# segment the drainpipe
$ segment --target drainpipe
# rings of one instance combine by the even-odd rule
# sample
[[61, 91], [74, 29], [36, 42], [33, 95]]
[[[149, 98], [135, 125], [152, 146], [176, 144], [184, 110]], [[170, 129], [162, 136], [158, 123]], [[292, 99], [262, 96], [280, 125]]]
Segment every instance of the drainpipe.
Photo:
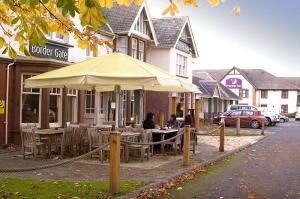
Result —
[[5, 144], [8, 144], [8, 114], [9, 98], [9, 79], [10, 71], [10, 67], [14, 65], [15, 61], [7, 65], [7, 73], [6, 78], [7, 76], [6, 81], [7, 81], [6, 84], [6, 106], [5, 110], [6, 108], [5, 115]]

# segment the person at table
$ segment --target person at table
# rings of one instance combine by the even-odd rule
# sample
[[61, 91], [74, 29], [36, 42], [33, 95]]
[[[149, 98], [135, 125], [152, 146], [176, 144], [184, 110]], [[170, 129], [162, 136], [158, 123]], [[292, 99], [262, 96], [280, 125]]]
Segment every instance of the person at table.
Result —
[[146, 129], [154, 129], [155, 127], [154, 120], [153, 122], [154, 116], [155, 115], [151, 112], [149, 112], [148, 114], [147, 112], [146, 118], [143, 122], [143, 128]]
[[182, 128], [186, 125], [188, 125], [192, 126], [192, 119], [191, 115], [186, 115], [184, 121], [181, 125], [180, 127]]
[[176, 115], [174, 114], [173, 113], [170, 117], [170, 119], [167, 123], [167, 126], [173, 128], [180, 128], [180, 123], [177, 119]]

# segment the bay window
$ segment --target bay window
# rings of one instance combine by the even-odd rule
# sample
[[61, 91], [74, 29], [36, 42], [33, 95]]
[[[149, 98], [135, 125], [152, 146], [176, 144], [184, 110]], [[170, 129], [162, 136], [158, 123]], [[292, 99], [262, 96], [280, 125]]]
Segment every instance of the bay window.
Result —
[[145, 42], [143, 41], [139, 41], [139, 45], [138, 49], [139, 47], [138, 54], [138, 59], [142, 61], [144, 61], [144, 54]]
[[24, 86], [25, 80], [36, 75], [37, 74], [22, 74], [22, 78], [21, 76], [22, 82], [21, 101], [22, 102], [21, 107], [21, 123], [39, 123], [40, 119], [40, 108], [41, 100], [40, 95], [41, 97], [40, 89], [32, 88], [25, 88]]
[[133, 38], [132, 39], [132, 50], [131, 55], [133, 58], [137, 58], [137, 51], [138, 43], [137, 39]]
[[126, 54], [128, 53], [128, 38], [127, 36], [125, 37], [118, 37], [116, 40], [116, 51], [119, 52]]
[[85, 113], [88, 114], [94, 114], [95, 112], [95, 92], [94, 90], [92, 91], [86, 91], [85, 94]]

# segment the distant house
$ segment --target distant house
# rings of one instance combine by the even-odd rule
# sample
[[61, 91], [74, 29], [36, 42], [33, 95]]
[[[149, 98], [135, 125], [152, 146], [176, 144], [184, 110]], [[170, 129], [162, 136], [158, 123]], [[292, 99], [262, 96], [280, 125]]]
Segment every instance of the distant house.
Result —
[[234, 93], [229, 89], [219, 82], [211, 77], [208, 73], [204, 72], [199, 72], [193, 75], [193, 84], [195, 84], [202, 93], [201, 96], [202, 100], [201, 101], [200, 114], [201, 112], [201, 119], [205, 120], [206, 121], [212, 121], [214, 115], [218, 114], [218, 113], [226, 111], [229, 105], [236, 104], [238, 104], [238, 101], [242, 99]]
[[297, 111], [300, 112], [300, 77], [279, 77], [284, 81], [286, 81], [295, 86], [298, 87], [299, 91], [298, 89], [297, 105]]
[[[156, 18], [152, 19], [154, 28], [158, 42], [157, 46], [154, 45], [150, 46], [147, 52], [147, 61], [168, 71], [172, 74], [185, 78], [192, 82], [192, 67], [191, 67], [193, 59], [198, 57], [198, 54], [190, 22], [188, 17], [165, 17], [163, 18]], [[192, 93], [168, 93], [146, 92], [146, 111], [155, 111], [156, 116], [162, 111], [167, 119], [171, 113], [176, 113], [177, 117], [183, 119], [190, 109], [194, 109], [194, 105], [193, 101], [194, 97]]]
[[266, 108], [271, 111], [279, 112], [284, 114], [296, 112], [297, 110], [297, 103], [298, 93], [299, 87], [281, 78], [277, 77], [266, 71], [261, 69], [241, 69], [237, 67], [233, 67], [232, 69], [228, 70], [199, 70], [193, 71], [194, 73], [201, 72], [206, 72], [210, 74], [215, 80], [219, 81], [237, 95], [242, 98], [239, 102], [239, 104], [246, 105], [252, 105], [260, 107]]

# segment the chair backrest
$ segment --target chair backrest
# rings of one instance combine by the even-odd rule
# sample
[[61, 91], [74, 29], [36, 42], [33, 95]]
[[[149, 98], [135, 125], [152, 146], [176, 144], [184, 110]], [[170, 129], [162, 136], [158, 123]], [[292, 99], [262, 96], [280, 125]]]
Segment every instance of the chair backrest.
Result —
[[144, 132], [144, 128], [132, 128], [132, 130], [130, 131], [134, 132], [138, 132], [143, 133]]
[[100, 133], [99, 134], [96, 128], [87, 128], [88, 135], [89, 145], [92, 146], [99, 145]]
[[65, 128], [63, 134], [62, 142], [62, 146], [70, 146], [72, 143], [73, 131], [76, 129], [72, 128]]
[[34, 132], [34, 129], [32, 128], [28, 128], [30, 129], [22, 129], [21, 132], [21, 138], [22, 146], [25, 147], [35, 147], [36, 145], [36, 136]]
[[85, 127], [86, 128], [92, 126], [90, 124], [86, 123], [79, 123], [79, 127]]
[[99, 138], [100, 142], [100, 146], [103, 145], [104, 145], [110, 142], [110, 133], [112, 132], [108, 131], [101, 131], [100, 134], [100, 140]]
[[29, 123], [27, 124], [20, 124], [20, 130], [22, 131], [24, 129], [36, 129], [37, 127], [38, 126], [34, 123]]
[[73, 144], [77, 145], [81, 143], [82, 135], [82, 133], [83, 129], [81, 128], [74, 128], [73, 132], [72, 141]]

